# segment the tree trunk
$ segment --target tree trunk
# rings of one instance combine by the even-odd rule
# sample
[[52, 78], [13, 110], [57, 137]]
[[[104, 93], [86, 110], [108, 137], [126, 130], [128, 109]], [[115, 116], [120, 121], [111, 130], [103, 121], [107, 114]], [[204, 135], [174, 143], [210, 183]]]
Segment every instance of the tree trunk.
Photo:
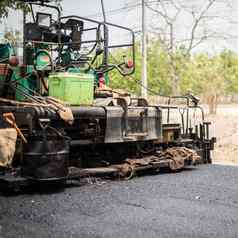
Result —
[[180, 89], [179, 80], [180, 82], [179, 78], [178, 73], [176, 69], [176, 63], [175, 63], [173, 58], [171, 58], [170, 61], [171, 61], [170, 65], [171, 70], [170, 75], [171, 73], [171, 82], [172, 94], [173, 96], [177, 96], [180, 95]]
[[213, 115], [211, 114], [216, 115], [218, 103], [218, 99], [217, 95], [211, 95], [207, 97], [207, 101], [209, 109], [209, 114], [211, 115]]
[[179, 78], [177, 75], [173, 75], [172, 84], [172, 95], [176, 96], [180, 95], [180, 91]]

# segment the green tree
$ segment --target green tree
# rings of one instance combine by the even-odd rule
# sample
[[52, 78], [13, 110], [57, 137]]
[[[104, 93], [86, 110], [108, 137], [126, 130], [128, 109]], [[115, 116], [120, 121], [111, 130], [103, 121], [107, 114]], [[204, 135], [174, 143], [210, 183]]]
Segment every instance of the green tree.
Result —
[[[157, 94], [158, 95], [169, 95], [171, 92], [171, 84], [169, 75], [170, 69], [169, 61], [168, 57], [166, 53], [161, 46], [159, 41], [152, 41], [149, 43], [148, 52], [148, 93], [151, 95]], [[140, 45], [137, 41], [136, 46], [136, 60], [135, 64], [136, 70], [132, 77], [123, 77], [115, 70], [110, 73], [110, 86], [113, 88], [118, 88], [130, 91], [134, 94], [140, 96], [141, 86], [141, 56]], [[114, 56], [112, 57], [117, 59], [122, 57], [123, 54], [128, 54], [127, 50], [118, 50], [116, 53], [112, 52]]]
[[[171, 79], [169, 76], [170, 68], [168, 55], [167, 54], [161, 46], [160, 41], [156, 40], [157, 41], [153, 40], [155, 41], [150, 42], [148, 50], [148, 87], [158, 94], [161, 95], [165, 96], [171, 94], [172, 90]], [[148, 92], [151, 94], [153, 93]]]
[[231, 51], [226, 50], [221, 53], [222, 66], [224, 71], [225, 83], [225, 90], [226, 94], [231, 95], [233, 95], [238, 94], [238, 55]]
[[223, 63], [220, 55], [212, 56], [212, 57], [205, 54], [198, 54], [191, 59], [189, 65], [188, 70], [192, 85], [192, 90], [195, 94], [200, 95], [209, 106], [209, 114], [215, 114], [216, 112], [217, 106], [220, 96], [224, 95], [225, 91], [225, 74], [224, 69], [222, 66]]
[[[115, 89], [121, 89], [126, 90], [136, 95], [139, 95], [140, 91], [140, 75], [141, 73], [140, 68], [141, 63], [140, 46], [137, 42], [135, 48], [136, 59], [135, 64], [135, 66], [136, 70], [132, 77], [124, 77], [116, 70], [111, 71], [110, 74], [110, 87], [114, 88]], [[110, 63], [119, 63], [118, 59], [122, 60], [124, 56], [128, 56], [126, 57], [129, 58], [131, 54], [129, 53], [128, 55], [128, 49], [124, 49], [122, 50], [114, 50], [110, 55]]]

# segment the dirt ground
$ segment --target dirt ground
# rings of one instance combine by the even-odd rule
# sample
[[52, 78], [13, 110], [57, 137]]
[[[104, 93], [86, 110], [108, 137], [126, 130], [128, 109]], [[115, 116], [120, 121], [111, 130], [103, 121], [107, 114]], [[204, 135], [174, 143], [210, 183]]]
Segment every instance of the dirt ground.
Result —
[[211, 131], [211, 135], [217, 137], [217, 142], [215, 146], [215, 150], [212, 153], [214, 163], [223, 164], [238, 164], [238, 108], [238, 104], [230, 104], [228, 105], [219, 105], [218, 108], [217, 115], [206, 115], [206, 119], [212, 121]]

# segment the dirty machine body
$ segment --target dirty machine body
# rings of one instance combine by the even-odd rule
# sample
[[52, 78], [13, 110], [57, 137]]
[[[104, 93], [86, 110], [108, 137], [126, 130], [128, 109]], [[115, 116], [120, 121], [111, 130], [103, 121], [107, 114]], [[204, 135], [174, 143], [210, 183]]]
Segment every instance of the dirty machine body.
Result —
[[[32, 181], [61, 181], [94, 175], [110, 175], [130, 178], [136, 173], [146, 170], [158, 171], [163, 168], [177, 170], [189, 165], [200, 163], [211, 163], [210, 152], [213, 148], [215, 139], [210, 137], [209, 132], [210, 123], [205, 121], [203, 109], [198, 105], [198, 99], [192, 95], [169, 97], [165, 104], [150, 105], [146, 99], [133, 97], [129, 93], [109, 88], [111, 71], [117, 72], [123, 77], [133, 74], [135, 70], [135, 37], [133, 31], [125, 27], [109, 23], [104, 18], [102, 22], [78, 16], [62, 16], [60, 8], [49, 1], [28, 1], [24, 0], [27, 10], [24, 10], [23, 53], [23, 61], [19, 60], [10, 44], [0, 44], [0, 97], [1, 131], [13, 129], [17, 132], [16, 137], [7, 138], [14, 145], [11, 150], [14, 156], [4, 156], [13, 158], [0, 166], [0, 180], [8, 184], [18, 178], [21, 182]], [[109, 39], [111, 28], [129, 34], [129, 41], [124, 43], [112, 43]], [[191, 125], [192, 114], [195, 110], [200, 113], [200, 119]], [[172, 103], [174, 99], [184, 101], [186, 105], [180, 106]], [[171, 119], [174, 112], [179, 112], [179, 119], [175, 122]], [[126, 52], [123, 56], [119, 57], [118, 51]]]

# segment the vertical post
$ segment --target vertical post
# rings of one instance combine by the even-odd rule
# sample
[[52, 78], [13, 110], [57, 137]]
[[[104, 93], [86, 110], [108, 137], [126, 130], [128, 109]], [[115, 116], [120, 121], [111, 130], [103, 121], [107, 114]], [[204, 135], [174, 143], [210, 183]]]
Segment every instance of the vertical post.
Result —
[[25, 66], [27, 62], [26, 57], [26, 46], [25, 31], [26, 17], [26, 11], [27, 10], [23, 9], [23, 63]]
[[103, 18], [104, 24], [106, 21], [106, 15], [105, 11], [104, 2], [105, 1], [101, 0], [101, 4], [103, 16]]
[[[101, 4], [103, 16], [103, 20], [104, 26], [103, 24], [104, 30], [104, 52], [103, 61], [104, 69], [108, 70], [108, 59], [109, 55], [108, 46], [109, 42], [108, 44], [108, 26], [106, 24], [107, 22], [105, 8], [104, 4], [104, 0], [101, 0]], [[103, 74], [106, 75], [108, 76], [108, 74]], [[108, 85], [107, 82], [106, 85]]]
[[141, 71], [142, 73], [141, 90], [141, 95], [143, 98], [147, 98], [147, 37], [146, 30], [147, 32], [146, 25], [146, 19], [145, 0], [142, 0], [142, 63], [142, 67]]

